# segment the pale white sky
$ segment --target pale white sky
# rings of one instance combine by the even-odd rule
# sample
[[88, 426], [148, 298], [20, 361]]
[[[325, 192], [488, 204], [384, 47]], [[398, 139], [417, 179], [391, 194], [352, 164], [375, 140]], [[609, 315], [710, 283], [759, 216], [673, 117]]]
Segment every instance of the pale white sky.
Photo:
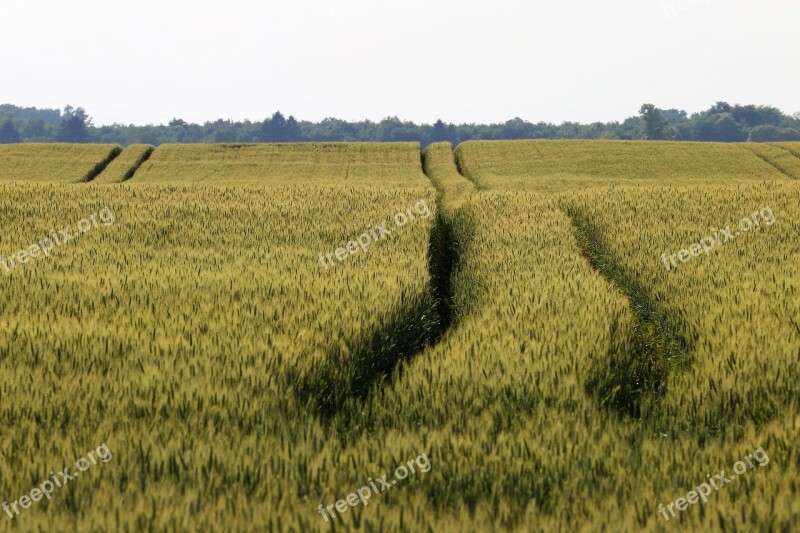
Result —
[[773, 105], [788, 113], [800, 112], [800, 2], [793, 0], [563, 0], [543, 2], [528, 0], [460, 1], [450, 0], [296, 0], [284, 2], [181, 0], [0, 0], [0, 103], [42, 107], [84, 106], [96, 123], [164, 123], [175, 117], [198, 123], [219, 118], [261, 120], [278, 109], [299, 119], [316, 120], [331, 116], [349, 120], [380, 119], [389, 115], [419, 122], [499, 122], [518, 116], [534, 122], [621, 120], [636, 113], [643, 102], [695, 112], [722, 100], [732, 103]]

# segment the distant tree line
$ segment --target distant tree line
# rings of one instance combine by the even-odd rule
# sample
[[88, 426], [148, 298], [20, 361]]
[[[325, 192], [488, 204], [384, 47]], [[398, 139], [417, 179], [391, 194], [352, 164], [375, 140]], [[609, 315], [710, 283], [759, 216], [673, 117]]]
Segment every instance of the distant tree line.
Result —
[[277, 112], [261, 122], [220, 120], [194, 125], [177, 118], [164, 125], [125, 125], [95, 126], [84, 109], [67, 106], [64, 110], [23, 108], [8, 104], [0, 105], [0, 143], [38, 142], [115, 143], [125, 146], [136, 143], [156, 145], [167, 143], [215, 143], [377, 141], [383, 142], [418, 141], [424, 146], [433, 142], [448, 141], [454, 144], [469, 140], [549, 139], [597, 139], [744, 142], [800, 141], [800, 113], [790, 116], [771, 106], [735, 105], [719, 102], [707, 110], [690, 116], [684, 111], [673, 109], [662, 110], [651, 104], [643, 104], [638, 115], [619, 122], [585, 124], [566, 122], [559, 125], [544, 122], [534, 123], [517, 118], [498, 124], [449, 124], [440, 120], [431, 125], [403, 121], [396, 117], [386, 118], [379, 122], [367, 121], [351, 122], [330, 118], [318, 122], [300, 121]]
[[800, 141], [800, 112], [790, 117], [773, 107], [748, 105], [731, 105], [724, 102], [718, 102], [708, 110], [688, 116], [685, 111], [675, 110], [661, 110], [650, 104], [643, 105], [640, 110], [640, 138], [654, 140], [708, 141], [727, 142], [761, 142]]

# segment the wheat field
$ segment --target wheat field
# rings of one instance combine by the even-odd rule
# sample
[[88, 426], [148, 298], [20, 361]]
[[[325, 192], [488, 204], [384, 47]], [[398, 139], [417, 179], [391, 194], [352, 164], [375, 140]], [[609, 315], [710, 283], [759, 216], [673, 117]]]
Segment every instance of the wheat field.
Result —
[[[555, 193], [578, 189], [615, 186], [638, 186], [657, 185], [688, 186], [699, 184], [723, 186], [745, 184], [753, 181], [784, 180], [789, 177], [768, 161], [776, 151], [779, 157], [785, 157], [786, 150], [765, 145], [732, 143], [648, 142], [608, 141], [470, 141], [460, 145], [455, 151], [461, 166], [467, 171], [466, 175], [482, 189], [528, 190], [545, 193]], [[785, 164], [794, 172], [797, 168], [797, 157]], [[769, 155], [758, 156], [769, 151]]]
[[131, 178], [136, 171], [150, 156], [154, 150], [153, 146], [141, 144], [139, 145], [131, 145], [125, 148], [114, 160], [109, 163], [101, 173], [91, 181], [98, 183], [120, 183]]
[[106, 145], [46, 144], [11, 144], [9, 145], [0, 145], [0, 182], [45, 183], [69, 183], [90, 181], [105, 168], [106, 164], [115, 158], [122, 150], [120, 146]]
[[193, 145], [165, 145], [160, 147], [136, 174], [135, 179], [142, 183], [187, 183], [268, 185], [287, 184], [329, 185], [334, 183], [358, 187], [379, 184], [383, 187], [426, 187], [431, 185], [420, 171], [404, 172], [399, 170], [420, 167], [419, 145], [415, 143], [301, 143], [297, 144], [226, 144], [199, 146]]
[[[115, 531], [674, 531], [794, 531], [800, 527], [800, 296], [800, 198], [798, 145], [515, 141], [431, 144], [422, 153], [418, 144], [182, 145], [115, 147], [24, 145], [0, 154], [0, 251], [4, 259], [107, 207], [114, 219], [9, 270], [0, 263], [0, 498], [11, 503], [97, 444], [106, 443], [115, 456], [17, 516], [0, 520], [4, 530]], [[770, 459], [667, 521], [658, 510], [761, 447]], [[775, 218], [668, 269], [662, 259], [768, 208]], [[346, 497], [423, 453], [431, 466], [354, 506]], [[378, 226], [392, 231], [363, 248], [349, 245]], [[99, 164], [106, 169], [82, 184]]]

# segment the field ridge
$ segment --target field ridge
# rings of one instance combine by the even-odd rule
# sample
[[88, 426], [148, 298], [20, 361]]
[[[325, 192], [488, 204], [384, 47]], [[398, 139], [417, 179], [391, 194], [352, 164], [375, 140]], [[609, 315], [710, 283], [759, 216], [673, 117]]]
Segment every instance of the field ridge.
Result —
[[128, 180], [132, 178], [141, 165], [147, 161], [156, 149], [154, 146], [145, 144], [134, 144], [124, 148], [117, 158], [112, 161], [94, 181], [100, 183], [120, 183]]
[[474, 174], [469, 169], [465, 160], [464, 145], [466, 143], [461, 143], [454, 149], [454, 161], [458, 173], [474, 184], [475, 190], [487, 190], [488, 188], [486, 185], [481, 183]]
[[106, 158], [98, 163], [78, 182], [81, 183], [86, 183], [91, 182], [105, 170], [107, 166], [113, 162], [123, 151], [121, 147], [117, 146], [117, 147], [112, 148]]
[[459, 263], [459, 251], [452, 219], [443, 207], [443, 198], [449, 193], [438, 176], [431, 176], [427, 151], [420, 151], [420, 170], [437, 189], [437, 212], [429, 237], [427, 263], [430, 277], [426, 290], [419, 294], [403, 296], [399, 304], [381, 325], [364, 334], [345, 347], [339, 345], [332, 348], [319, 366], [300, 378], [296, 392], [301, 403], [308, 405], [324, 419], [329, 420], [338, 415], [338, 424], [346, 432], [360, 417], [361, 406], [352, 402], [362, 400], [384, 379], [394, 374], [403, 362], [409, 361], [425, 350], [438, 344], [454, 324], [456, 315], [452, 276]]
[[636, 324], [633, 331], [628, 333], [630, 342], [620, 344], [627, 347], [625, 354], [608, 354], [613, 368], [601, 369], [589, 386], [600, 395], [601, 403], [613, 405], [617, 410], [636, 418], [651, 414], [649, 402], [665, 393], [669, 374], [673, 370], [681, 369], [690, 363], [690, 344], [684, 335], [642, 284], [635, 281], [612, 255], [600, 236], [598, 229], [581, 210], [568, 206], [566, 213], [572, 221], [581, 251], [594, 270], [613, 285], [624, 293], [636, 318]]
[[456, 208], [468, 201], [476, 190], [475, 184], [465, 176], [462, 170], [458, 168], [458, 163], [451, 143], [447, 142], [434, 143], [425, 148], [422, 153], [423, 172], [427, 175], [439, 192], [440, 205]]
[[798, 158], [790, 151], [782, 149], [773, 145], [765, 144], [756, 144], [747, 147], [754, 155], [772, 167], [785, 176], [791, 179], [800, 179], [800, 158]]

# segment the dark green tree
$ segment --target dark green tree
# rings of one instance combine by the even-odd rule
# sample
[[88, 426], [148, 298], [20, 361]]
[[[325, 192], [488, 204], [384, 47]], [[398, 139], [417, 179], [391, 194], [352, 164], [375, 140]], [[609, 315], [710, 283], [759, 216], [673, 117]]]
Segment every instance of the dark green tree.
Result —
[[442, 142], [448, 140], [448, 133], [447, 128], [444, 122], [440, 119], [435, 122], [433, 126], [432, 138], [432, 142]]
[[381, 122], [377, 124], [377, 139], [382, 142], [397, 142], [416, 141], [420, 140], [421, 135], [418, 126], [410, 122], [404, 122], [396, 116], [384, 118]]
[[269, 119], [267, 119], [262, 123], [260, 139], [262, 142], [275, 143], [286, 142], [285, 138], [287, 121], [283, 114], [279, 110]]
[[301, 142], [305, 140], [302, 129], [297, 121], [294, 117], [290, 115], [286, 122], [284, 129], [284, 136], [285, 142]]
[[664, 118], [660, 110], [652, 104], [645, 104], [640, 108], [641, 130], [640, 135], [642, 139], [649, 140], [665, 140], [669, 138], [669, 126], [667, 122]]
[[748, 135], [740, 125], [733, 117], [731, 113], [724, 113], [719, 114], [715, 124], [716, 132], [714, 140], [724, 142], [743, 142], [747, 139]]
[[70, 106], [66, 106], [62, 116], [62, 120], [57, 137], [58, 142], [79, 143], [84, 143], [89, 141], [89, 127], [92, 126], [90, 117], [86, 113], [84, 109], [80, 107], [74, 109]]
[[732, 107], [726, 102], [719, 101], [711, 107], [710, 112], [714, 114], [730, 113], [732, 111]]
[[800, 131], [789, 128], [779, 128], [776, 126], [768, 124], [764, 124], [756, 127], [751, 130], [748, 139], [751, 142], [773, 142], [796, 141], [800, 141]]
[[784, 119], [783, 113], [778, 109], [773, 107], [749, 105], [741, 106], [738, 105], [733, 107], [731, 114], [735, 120], [747, 128], [753, 128], [757, 126], [766, 125], [780, 126]]
[[22, 137], [30, 142], [53, 142], [55, 135], [55, 126], [47, 124], [44, 120], [38, 118], [33, 120], [23, 122], [21, 126], [21, 131]]
[[21, 138], [19, 133], [17, 129], [12, 120], [13, 119], [8, 118], [0, 128], [0, 144], [15, 144], [21, 142]]

